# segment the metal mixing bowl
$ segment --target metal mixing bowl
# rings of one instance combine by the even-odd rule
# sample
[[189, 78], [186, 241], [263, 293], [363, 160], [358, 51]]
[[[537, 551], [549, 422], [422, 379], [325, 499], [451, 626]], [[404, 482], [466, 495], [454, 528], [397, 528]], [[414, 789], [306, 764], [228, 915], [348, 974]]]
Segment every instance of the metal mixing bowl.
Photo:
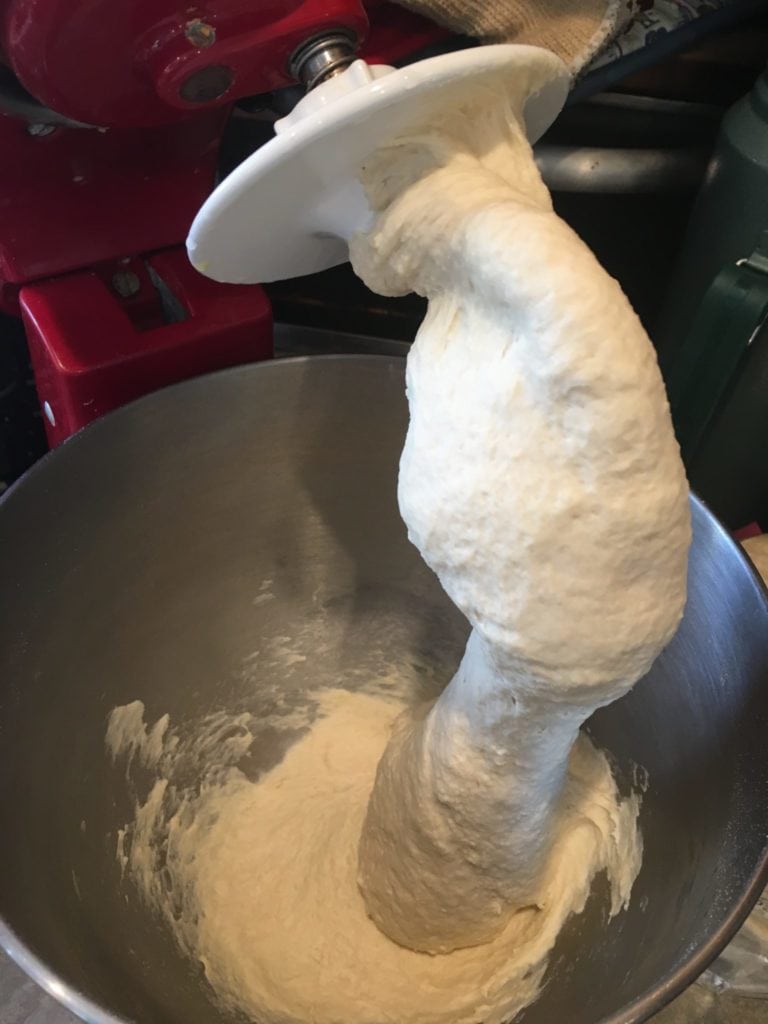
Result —
[[[332, 357], [248, 366], [194, 381], [155, 394], [91, 426], [33, 469], [0, 504], [0, 940], [34, 979], [85, 1019], [99, 1024], [120, 1020], [152, 1024], [217, 1024], [224, 1021], [195, 966], [184, 960], [118, 869], [114, 832], [133, 816], [121, 768], [110, 765], [104, 747], [105, 717], [115, 705], [143, 699], [150, 721], [167, 711], [178, 725], [214, 708], [248, 705], [270, 683], [298, 691], [314, 681], [387, 671], [397, 659], [447, 679], [459, 656], [467, 628], [408, 542], [396, 506], [395, 479], [407, 419], [402, 360], [372, 357]], [[592, 718], [590, 732], [614, 757], [619, 775], [628, 780], [639, 764], [650, 774], [641, 814], [646, 854], [630, 908], [606, 926], [604, 893], [597, 891], [584, 914], [569, 921], [552, 957], [543, 996], [520, 1017], [527, 1024], [627, 1024], [645, 1019], [692, 981], [735, 932], [765, 881], [768, 811], [768, 603], [742, 552], [696, 501], [687, 615], [674, 641], [630, 695]], [[281, 678], [278, 659], [261, 667], [255, 652], [289, 641], [300, 652]]]

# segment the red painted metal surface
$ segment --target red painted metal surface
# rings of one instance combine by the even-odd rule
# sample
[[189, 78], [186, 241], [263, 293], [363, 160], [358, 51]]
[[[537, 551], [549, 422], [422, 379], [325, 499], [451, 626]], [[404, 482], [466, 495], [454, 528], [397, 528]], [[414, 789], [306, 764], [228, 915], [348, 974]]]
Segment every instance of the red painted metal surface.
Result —
[[[0, 284], [0, 309], [15, 313], [20, 285], [107, 261], [181, 243], [194, 216], [214, 185], [219, 140], [230, 109], [217, 107], [191, 115], [175, 112], [175, 123], [141, 128], [120, 127], [104, 131], [37, 125], [30, 128], [23, 120], [0, 114]], [[424, 19], [389, 3], [369, 3], [373, 31], [364, 55], [374, 61], [393, 62], [446, 34]], [[115, 83], [109, 76], [97, 85], [91, 78], [91, 91], [108, 96]], [[0, 22], [7, 24], [16, 0], [0, 0]], [[48, 0], [35, 0], [34, 7], [43, 18]], [[27, 31], [50, 31], [51, 23], [32, 25]], [[272, 8], [291, 5], [269, 4], [259, 6], [260, 18]], [[94, 34], [94, 46], [102, 50], [105, 40]], [[54, 12], [58, 10], [58, 0], [50, 0]], [[90, 61], [81, 58], [80, 65], [90, 68]], [[43, 69], [42, 52], [36, 63]]]
[[[45, 424], [53, 445], [102, 413], [165, 384], [214, 369], [271, 355], [271, 314], [262, 289], [218, 285], [193, 272], [181, 247], [192, 219], [214, 184], [220, 138], [233, 100], [291, 84], [287, 59], [298, 45], [328, 28], [350, 28], [364, 45], [361, 54], [371, 61], [392, 63], [446, 35], [428, 21], [381, 0], [201, 0], [88, 0], [0, 0], [0, 55], [37, 100], [58, 113], [101, 128], [55, 127], [0, 115], [0, 310], [24, 315], [40, 399], [50, 415]], [[189, 314], [180, 322], [166, 324], [148, 266], [160, 273]], [[120, 298], [111, 286], [115, 272], [135, 274], [141, 286], [134, 296]], [[373, 33], [366, 43], [369, 11]]]
[[[297, 45], [328, 28], [348, 27], [362, 40], [367, 33], [367, 19], [360, 0], [195, 0], [91, 0], [87, 3], [75, 3], [71, 0], [2, 0], [0, 7], [0, 47], [22, 84], [41, 102], [71, 119], [102, 126], [130, 126], [166, 123], [201, 106], [225, 105], [240, 97], [265, 92], [291, 83], [287, 61]], [[195, 103], [184, 98], [182, 87], [191, 77], [212, 68], [226, 69], [231, 82], [221, 94]]]
[[392, 64], [419, 52], [429, 46], [450, 38], [451, 33], [427, 19], [385, 0], [367, 0], [366, 4], [369, 20], [369, 34], [360, 50], [360, 55], [370, 63]]
[[[270, 357], [272, 353], [272, 323], [269, 303], [261, 288], [217, 284], [199, 275], [191, 266], [182, 247], [154, 254], [146, 262], [137, 260], [94, 272], [82, 272], [23, 287], [20, 301], [49, 442], [53, 447], [99, 416], [149, 392], [172, 383], [221, 368]], [[123, 302], [110, 285], [115, 272], [135, 275], [140, 286], [138, 293]], [[185, 319], [169, 324], [161, 313], [161, 301], [155, 282], [160, 278]]]
[[179, 244], [184, 239], [195, 214], [211, 190], [216, 169], [219, 139], [227, 113], [216, 110], [160, 128], [99, 131], [58, 126], [47, 135], [33, 135], [25, 121], [0, 115], [0, 308], [14, 313], [18, 288], [24, 283], [69, 272], [101, 262]]

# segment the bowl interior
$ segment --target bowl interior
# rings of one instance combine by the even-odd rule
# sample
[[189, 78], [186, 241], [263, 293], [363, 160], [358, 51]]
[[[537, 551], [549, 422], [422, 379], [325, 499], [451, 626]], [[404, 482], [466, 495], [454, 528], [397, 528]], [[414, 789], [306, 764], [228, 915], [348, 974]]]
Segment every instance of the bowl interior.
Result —
[[[197, 967], [185, 960], [121, 874], [115, 853], [117, 830], [133, 816], [123, 768], [111, 765], [104, 746], [106, 716], [114, 706], [141, 699], [151, 722], [166, 712], [182, 727], [214, 709], [239, 707], [263, 713], [279, 691], [289, 702], [328, 682], [361, 685], [394, 672], [409, 674], [428, 692], [448, 680], [459, 659], [468, 629], [409, 543], [395, 503], [397, 464], [407, 423], [402, 360], [372, 357], [327, 357], [240, 368], [154, 394], [86, 430], [34, 469], [0, 504], [0, 836], [0, 913], [6, 924], [5, 944], [58, 996], [90, 1020], [130, 1019], [147, 1024], [213, 1024], [223, 1020]], [[768, 679], [768, 610], [763, 592], [739, 551], [702, 506], [694, 501], [694, 541], [686, 618], [674, 641], [630, 696], [593, 716], [589, 732], [612, 755], [624, 786], [649, 777], [641, 814], [646, 856], [629, 909], [606, 926], [600, 879], [586, 913], [569, 921], [554, 952], [542, 997], [519, 1018], [527, 1024], [640, 1021], [692, 979], [734, 931], [760, 884], [768, 822]], [[264, 734], [249, 770], [264, 771], [281, 756], [287, 739]]]

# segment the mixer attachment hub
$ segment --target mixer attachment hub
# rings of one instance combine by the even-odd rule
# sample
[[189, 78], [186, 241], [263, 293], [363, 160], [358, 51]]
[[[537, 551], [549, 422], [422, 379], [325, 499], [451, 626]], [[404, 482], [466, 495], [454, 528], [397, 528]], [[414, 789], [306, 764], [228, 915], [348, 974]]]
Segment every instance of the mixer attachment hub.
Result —
[[401, 135], [433, 121], [440, 111], [457, 106], [468, 89], [486, 82], [502, 99], [506, 90], [522, 108], [527, 134], [532, 143], [551, 124], [567, 97], [570, 77], [565, 65], [550, 51], [523, 45], [486, 46], [431, 58], [398, 69], [354, 59], [354, 39], [342, 30], [309, 40], [293, 53], [292, 70], [310, 89], [289, 114], [275, 123], [276, 136], [225, 178], [198, 213], [187, 240], [189, 258], [198, 271], [216, 280], [235, 283], [260, 283], [317, 272], [345, 261], [349, 255], [348, 240], [371, 225], [373, 216], [360, 177], [372, 153]]
[[345, 70], [356, 58], [357, 39], [352, 33], [345, 30], [336, 30], [308, 40], [295, 50], [290, 59], [289, 64], [291, 75], [303, 84], [309, 92], [317, 86]]

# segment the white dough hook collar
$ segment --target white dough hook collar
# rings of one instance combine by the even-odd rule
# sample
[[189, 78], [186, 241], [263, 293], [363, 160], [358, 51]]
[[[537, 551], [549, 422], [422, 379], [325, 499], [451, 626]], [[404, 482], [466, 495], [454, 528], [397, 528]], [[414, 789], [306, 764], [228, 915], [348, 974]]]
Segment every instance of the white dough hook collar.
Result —
[[358, 177], [370, 153], [424, 121], [445, 101], [445, 89], [468, 84], [490, 75], [517, 75], [535, 65], [540, 71], [537, 90], [524, 98], [524, 116], [529, 140], [534, 143], [555, 119], [567, 97], [570, 79], [566, 66], [550, 51], [523, 45], [495, 45], [466, 50], [421, 61], [398, 70], [358, 60], [308, 93], [289, 115], [276, 123], [276, 137], [256, 151], [219, 185], [198, 213], [186, 242], [191, 263], [202, 273], [218, 281], [238, 283], [268, 282], [313, 273], [347, 261], [349, 237], [370, 225], [372, 215]]

